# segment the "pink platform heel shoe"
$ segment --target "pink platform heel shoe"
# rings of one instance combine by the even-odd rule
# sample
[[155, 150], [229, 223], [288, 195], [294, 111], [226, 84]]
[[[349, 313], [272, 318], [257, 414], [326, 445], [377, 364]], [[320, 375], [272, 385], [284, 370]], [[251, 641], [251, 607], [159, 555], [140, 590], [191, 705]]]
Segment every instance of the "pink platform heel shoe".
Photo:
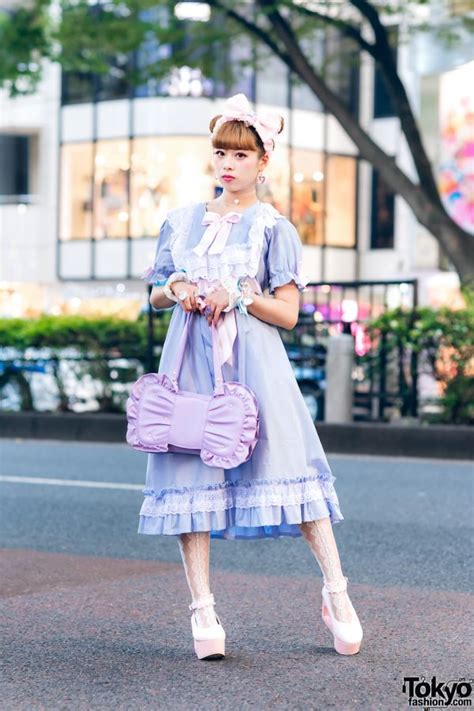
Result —
[[353, 618], [350, 622], [344, 622], [337, 620], [334, 614], [331, 597], [329, 593], [344, 592], [347, 588], [347, 582], [348, 578], [344, 576], [340, 582], [330, 583], [325, 583], [322, 589], [322, 617], [325, 624], [333, 634], [334, 646], [337, 652], [344, 655], [352, 655], [359, 652], [363, 635], [361, 624], [351, 602]]
[[189, 605], [189, 609], [193, 612], [191, 619], [192, 632], [194, 640], [194, 648], [198, 658], [202, 660], [217, 659], [222, 659], [225, 655], [225, 643], [226, 635], [219, 618], [216, 613], [216, 623], [208, 627], [203, 627], [198, 625], [194, 612], [195, 610], [215, 603], [213, 593], [200, 598]]

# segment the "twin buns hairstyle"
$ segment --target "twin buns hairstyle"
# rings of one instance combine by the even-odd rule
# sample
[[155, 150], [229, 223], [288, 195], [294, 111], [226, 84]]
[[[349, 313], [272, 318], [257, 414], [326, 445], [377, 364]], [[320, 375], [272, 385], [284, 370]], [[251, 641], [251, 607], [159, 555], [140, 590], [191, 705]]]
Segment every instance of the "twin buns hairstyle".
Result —
[[[226, 150], [240, 150], [257, 151], [261, 157], [267, 152], [261, 137], [255, 128], [243, 119], [233, 119], [227, 120], [219, 126], [214, 134], [214, 129], [217, 122], [224, 115], [220, 114], [212, 118], [209, 125], [209, 129], [212, 135], [211, 140], [213, 148], [220, 148]], [[281, 133], [284, 127], [284, 119], [280, 116], [280, 126], [276, 133]], [[274, 142], [271, 138], [274, 147]]]

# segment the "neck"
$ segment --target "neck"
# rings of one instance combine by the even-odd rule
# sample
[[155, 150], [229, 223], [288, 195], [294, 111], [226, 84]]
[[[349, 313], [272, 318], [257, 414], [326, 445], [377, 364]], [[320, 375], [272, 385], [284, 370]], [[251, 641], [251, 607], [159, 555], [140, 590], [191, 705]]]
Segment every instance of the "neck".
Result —
[[237, 204], [240, 206], [250, 205], [257, 201], [256, 189], [252, 187], [251, 189], [232, 192], [223, 189], [223, 191], [218, 199], [218, 202], [222, 202], [223, 205], [228, 206], [233, 206]]

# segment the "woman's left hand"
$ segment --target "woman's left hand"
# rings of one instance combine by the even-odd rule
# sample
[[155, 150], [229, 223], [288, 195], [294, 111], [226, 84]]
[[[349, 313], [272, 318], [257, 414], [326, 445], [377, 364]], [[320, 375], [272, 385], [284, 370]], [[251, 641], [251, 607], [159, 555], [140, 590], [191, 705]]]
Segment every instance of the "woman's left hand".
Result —
[[[207, 295], [203, 303], [201, 299], [202, 308], [201, 306], [201, 311], [207, 318], [209, 325], [211, 325], [211, 321], [215, 327], [216, 326], [222, 311], [229, 305], [229, 294], [227, 290], [223, 289], [219, 289]], [[207, 311], [203, 311], [206, 307]]]

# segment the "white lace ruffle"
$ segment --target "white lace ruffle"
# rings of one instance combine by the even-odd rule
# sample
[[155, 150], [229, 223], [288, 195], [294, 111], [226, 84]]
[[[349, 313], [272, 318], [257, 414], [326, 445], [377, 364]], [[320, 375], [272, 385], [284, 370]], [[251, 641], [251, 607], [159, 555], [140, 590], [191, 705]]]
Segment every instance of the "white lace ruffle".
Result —
[[187, 240], [192, 223], [194, 213], [199, 203], [195, 203], [171, 211], [167, 217], [173, 232], [170, 243], [171, 252], [176, 270], [185, 269], [189, 278], [193, 281], [198, 279], [219, 280], [229, 277], [238, 278], [247, 276], [252, 277], [256, 276], [258, 269], [265, 236], [265, 228], [274, 226], [277, 219], [283, 217], [270, 203], [262, 203], [257, 207], [247, 243], [243, 245], [237, 244], [227, 245], [221, 254], [206, 254], [199, 256], [187, 247]]
[[173, 488], [164, 489], [159, 492], [146, 488], [142, 491], [145, 496], [139, 515], [155, 517], [166, 515], [187, 514], [202, 512], [222, 511], [231, 508], [245, 509], [258, 507], [299, 505], [314, 501], [330, 500], [335, 497], [334, 482], [335, 478], [331, 473], [318, 475], [279, 480], [228, 481], [208, 487], [204, 486]]

